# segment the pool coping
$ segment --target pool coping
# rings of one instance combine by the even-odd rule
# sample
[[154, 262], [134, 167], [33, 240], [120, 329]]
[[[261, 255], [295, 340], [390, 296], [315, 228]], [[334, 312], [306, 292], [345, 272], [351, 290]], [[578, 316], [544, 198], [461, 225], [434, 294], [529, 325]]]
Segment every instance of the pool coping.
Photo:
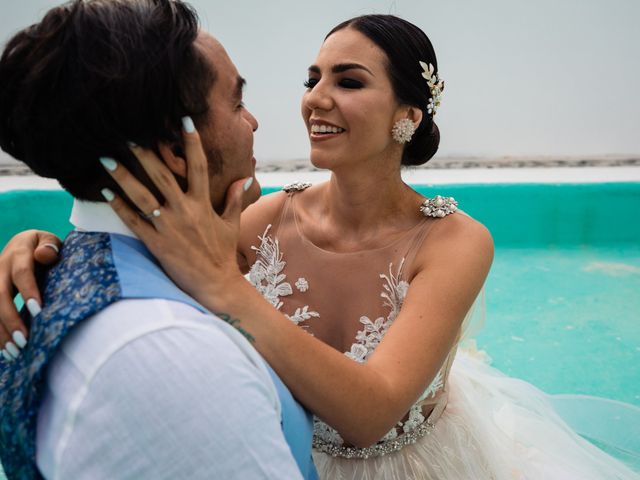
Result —
[[[421, 185], [472, 184], [510, 184], [531, 183], [554, 184], [601, 183], [640, 182], [640, 166], [621, 166], [619, 167], [600, 167], [504, 168], [424, 169], [404, 170], [402, 176], [407, 183]], [[256, 176], [262, 187], [278, 187], [297, 181], [305, 181], [317, 183], [327, 180], [330, 176], [329, 171], [281, 171], [279, 172], [258, 172]], [[61, 188], [57, 181], [32, 175], [0, 176], [0, 192], [16, 190], [60, 190]]]

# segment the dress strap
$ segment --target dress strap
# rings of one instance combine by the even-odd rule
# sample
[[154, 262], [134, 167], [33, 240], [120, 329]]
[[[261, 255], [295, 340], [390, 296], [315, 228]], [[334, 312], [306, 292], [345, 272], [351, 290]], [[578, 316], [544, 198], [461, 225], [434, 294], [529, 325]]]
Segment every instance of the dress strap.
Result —
[[457, 212], [467, 215], [458, 208], [458, 202], [452, 197], [444, 197], [437, 195], [432, 198], [426, 197], [420, 207], [420, 211], [424, 216], [423, 226], [408, 245], [404, 255], [407, 265], [412, 265], [416, 255], [433, 227], [435, 221]]
[[292, 202], [293, 196], [297, 193], [301, 192], [312, 186], [312, 184], [308, 182], [297, 181], [286, 185], [281, 189], [288, 194], [281, 208], [280, 214], [277, 216], [277, 220], [271, 225], [271, 231], [274, 236], [277, 236], [278, 230], [280, 226], [286, 220], [287, 216], [292, 214], [293, 207]]
[[296, 182], [285, 185], [282, 189], [284, 191], [288, 193], [289, 194], [294, 194], [294, 193], [303, 191], [312, 186], [313, 185], [309, 182], [296, 181]]

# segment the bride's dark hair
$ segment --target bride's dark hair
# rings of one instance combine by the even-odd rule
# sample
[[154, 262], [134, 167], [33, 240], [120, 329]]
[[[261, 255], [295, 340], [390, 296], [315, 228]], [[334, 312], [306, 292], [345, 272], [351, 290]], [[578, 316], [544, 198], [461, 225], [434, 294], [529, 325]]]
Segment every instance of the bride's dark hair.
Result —
[[355, 17], [338, 25], [331, 30], [325, 39], [341, 29], [352, 28], [360, 32], [376, 44], [386, 55], [388, 59], [387, 69], [396, 97], [400, 103], [420, 108], [423, 114], [423, 118], [412, 139], [403, 150], [402, 165], [422, 165], [434, 156], [438, 149], [440, 138], [439, 130], [432, 117], [426, 110], [431, 94], [426, 81], [422, 76], [422, 69], [419, 62], [431, 63], [438, 73], [437, 59], [431, 42], [422, 30], [408, 21], [392, 15], [382, 15], [375, 14]]

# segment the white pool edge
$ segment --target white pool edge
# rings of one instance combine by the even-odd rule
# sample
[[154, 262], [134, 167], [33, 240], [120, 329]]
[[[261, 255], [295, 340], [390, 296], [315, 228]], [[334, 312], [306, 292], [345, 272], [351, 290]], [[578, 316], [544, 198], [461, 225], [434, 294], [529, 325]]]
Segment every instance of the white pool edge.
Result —
[[[410, 184], [433, 185], [462, 184], [507, 184], [530, 183], [601, 183], [640, 182], [640, 167], [587, 167], [583, 168], [567, 167], [554, 167], [552, 168], [506, 168], [484, 169], [433, 169], [407, 170], [403, 171], [403, 179]], [[330, 178], [330, 172], [297, 171], [293, 172], [281, 171], [283, 172], [258, 172], [256, 176], [263, 187], [278, 187], [297, 181], [306, 181], [317, 184]], [[0, 191], [23, 190], [61, 190], [57, 181], [34, 176], [0, 176]]]
[[[407, 183], [425, 185], [468, 184], [550, 183], [592, 183], [615, 182], [640, 182], [640, 167], [596, 167], [574, 168], [552, 167], [554, 168], [509, 168], [487, 169], [420, 169], [403, 171], [403, 178]], [[329, 179], [330, 172], [274, 172], [272, 173], [259, 173], [257, 177], [263, 187], [272, 187], [279, 186], [299, 180], [316, 183]]]

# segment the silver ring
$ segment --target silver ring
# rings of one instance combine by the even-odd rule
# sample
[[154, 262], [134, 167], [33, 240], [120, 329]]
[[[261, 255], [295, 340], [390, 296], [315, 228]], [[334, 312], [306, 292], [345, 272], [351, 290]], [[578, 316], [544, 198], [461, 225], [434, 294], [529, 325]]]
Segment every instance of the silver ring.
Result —
[[160, 216], [162, 214], [161, 213], [160, 209], [154, 209], [151, 213], [147, 214], [142, 214], [142, 217], [146, 219], [147, 220], [151, 220]]

